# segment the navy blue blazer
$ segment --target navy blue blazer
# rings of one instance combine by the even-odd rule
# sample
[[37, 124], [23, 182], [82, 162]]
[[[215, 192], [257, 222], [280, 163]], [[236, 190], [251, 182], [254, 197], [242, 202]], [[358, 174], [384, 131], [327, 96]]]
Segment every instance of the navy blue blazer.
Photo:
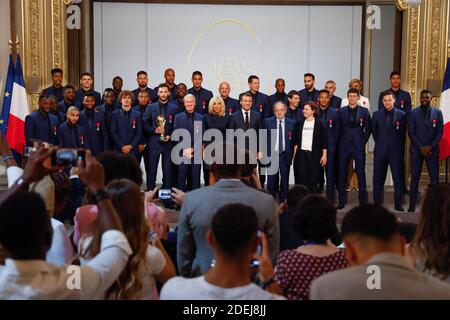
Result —
[[199, 113], [195, 112], [193, 114], [194, 119], [194, 124], [190, 124], [187, 112], [183, 112], [175, 115], [174, 125], [173, 129], [175, 130], [180, 129], [185, 129], [189, 131], [191, 136], [191, 147], [194, 147], [194, 139], [196, 134], [198, 134], [203, 131], [203, 115]]
[[271, 109], [270, 113], [273, 114], [273, 107], [276, 102], [280, 101], [284, 103], [287, 107], [289, 104], [288, 97], [287, 93], [284, 92], [280, 94], [279, 93], [275, 93], [270, 96], [269, 97], [270, 107]]
[[341, 98], [337, 96], [333, 95], [332, 97], [331, 95], [330, 102], [330, 106], [336, 109], [340, 109], [341, 107], [342, 102], [342, 98]]
[[[237, 111], [230, 116], [230, 119], [228, 125], [228, 129], [232, 129], [234, 130], [241, 129], [245, 131], [246, 131], [246, 128], [244, 116], [242, 111]], [[252, 110], [250, 110], [250, 122], [249, 129], [253, 129], [257, 130], [261, 129], [263, 125], [260, 113]]]
[[407, 122], [406, 117], [406, 113], [400, 110], [394, 108], [393, 111], [394, 112], [392, 122], [388, 126], [387, 119], [387, 113], [385, 109], [379, 110], [374, 113], [372, 119], [372, 134], [375, 141], [374, 154], [379, 155], [393, 154], [402, 155], [402, 151], [404, 147], [406, 134], [406, 126]]
[[196, 105], [195, 112], [202, 114], [204, 114], [208, 113], [209, 102], [210, 100], [213, 96], [212, 92], [202, 87], [198, 91], [193, 88], [193, 87], [188, 90], [188, 94], [193, 94], [196, 99]]
[[340, 128], [340, 124], [338, 110], [334, 108], [330, 105], [325, 111], [323, 117], [321, 116], [323, 111], [319, 108], [319, 116], [317, 119], [321, 120], [326, 130], [328, 143], [328, 152], [331, 153], [335, 152], [337, 148], [339, 133]]
[[[412, 105], [410, 93], [401, 89], [396, 92], [393, 91], [395, 96], [395, 102], [394, 107], [398, 109], [407, 113], [407, 114], [411, 111]], [[384, 105], [382, 101], [382, 95], [384, 91], [382, 92], [381, 92], [379, 96], [379, 100], [378, 104], [379, 110], [384, 109]], [[392, 91], [392, 89], [389, 89], [385, 91]]]
[[[291, 163], [293, 155], [294, 148], [294, 144], [295, 136], [294, 138], [297, 122], [289, 118], [285, 117], [284, 120], [284, 138], [285, 150], [288, 162]], [[267, 156], [271, 158], [272, 152], [272, 134], [271, 130], [278, 130], [278, 126], [279, 120], [274, 117], [269, 117], [271, 118], [264, 119], [264, 129], [267, 129], [267, 152], [268, 152]], [[276, 138], [276, 131], [275, 132], [275, 136], [273, 142], [275, 148]]]
[[[156, 92], [152, 89], [147, 87], [148, 88], [143, 90], [143, 91], [147, 91], [149, 95], [150, 100], [149, 104], [156, 102], [158, 99]], [[141, 90], [142, 89], [138, 88], [134, 90], [133, 91], [134, 99], [133, 106], [137, 106], [139, 104], [138, 99], [138, 95]], [[120, 108], [120, 104], [119, 102], [119, 106]]]
[[51, 111], [50, 110], [50, 114], [54, 115], [58, 120], [59, 124], [60, 125], [66, 121], [66, 114], [62, 112], [61, 112], [58, 110], [57, 112]]
[[79, 102], [75, 101], [74, 101], [71, 103], [68, 102], [64, 100], [58, 102], [58, 110], [63, 113], [66, 114], [67, 111], [69, 107], [74, 106], [75, 106], [79, 109], [80, 109], [80, 105]]
[[302, 109], [300, 106], [296, 109], [295, 110], [291, 109], [288, 105], [287, 109], [286, 116], [287, 117], [297, 122], [305, 119], [302, 111]]
[[349, 106], [346, 106], [338, 110], [339, 116], [339, 135], [338, 144], [340, 150], [347, 150], [352, 141], [357, 146], [360, 151], [364, 151], [367, 142], [370, 136], [371, 132], [371, 119], [370, 114], [368, 109], [364, 107], [358, 105], [356, 115], [355, 124], [351, 124], [349, 121], [349, 111], [348, 113]]
[[95, 108], [93, 117], [92, 126], [89, 125], [87, 114], [87, 110], [85, 108], [80, 114], [79, 124], [84, 127], [87, 133], [88, 141], [91, 151], [94, 156], [104, 151], [109, 149], [109, 135], [105, 121], [105, 114], [97, 108]]
[[45, 115], [43, 111], [37, 110], [26, 116], [24, 128], [27, 145], [31, 145], [31, 140], [38, 140], [52, 144], [57, 145], [58, 141], [59, 121], [57, 117], [49, 113], [50, 114]]
[[439, 143], [442, 137], [444, 129], [443, 120], [443, 116], [441, 110], [430, 107], [430, 115], [429, 119], [426, 119], [420, 106], [411, 111], [408, 117], [408, 129], [411, 140], [410, 151], [416, 153], [420, 153], [420, 148], [428, 145], [435, 149], [439, 149]]
[[[87, 132], [83, 126], [79, 125], [72, 126], [65, 122], [60, 126], [59, 133], [59, 144], [58, 144], [60, 148], [70, 148], [75, 149], [77, 148], [90, 149], [89, 141]], [[75, 139], [72, 138], [73, 133], [75, 135]]]
[[58, 88], [53, 86], [51, 86], [49, 87], [44, 89], [42, 93], [45, 96], [56, 96], [58, 101], [60, 101], [64, 99], [64, 87], [62, 86]]
[[148, 105], [143, 105], [145, 106], [139, 105], [133, 107], [133, 109], [141, 114], [142, 122], [142, 131], [141, 138], [139, 142], [140, 145], [144, 145], [147, 144], [149, 136], [144, 127], [144, 115]]
[[318, 101], [319, 90], [318, 90], [314, 88], [314, 90], [310, 92], [305, 89], [307, 88], [305, 88], [299, 91], [300, 99], [301, 106], [302, 106], [307, 102], [309, 101], [316, 102]]
[[90, 93], [94, 95], [95, 99], [95, 105], [98, 106], [102, 104], [102, 100], [101, 95], [100, 93], [92, 89], [87, 91], [82, 90], [84, 89], [80, 89], [76, 91], [75, 96], [75, 101], [77, 102], [80, 109], [80, 110], [84, 108], [83, 105], [83, 103], [84, 97], [86, 93]]
[[131, 145], [135, 150], [139, 142], [141, 137], [142, 131], [142, 121], [140, 113], [134, 110], [130, 109], [130, 118], [129, 122], [124, 113], [123, 109], [113, 112], [111, 122], [110, 132], [113, 145], [114, 149], [121, 152], [122, 147], [127, 145]]
[[225, 112], [229, 115], [230, 115], [235, 112], [241, 110], [241, 106], [239, 100], [234, 99], [234, 98], [229, 97], [225, 99], [224, 98], [225, 106]]
[[[156, 119], [160, 112], [160, 103], [159, 101], [148, 106], [145, 111], [143, 118], [143, 128], [148, 137], [147, 143], [150, 148], [155, 147], [162, 145], [166, 145], [171, 142], [160, 142], [160, 134], [155, 133], [156, 128], [157, 130]], [[171, 136], [174, 129], [174, 121], [177, 109], [175, 105], [169, 102], [167, 105], [166, 113], [165, 117], [166, 121], [164, 127], [164, 136]]]
[[270, 103], [269, 98], [266, 94], [260, 92], [256, 92], [255, 94], [251, 93], [251, 91], [247, 91], [247, 92], [252, 94], [253, 98], [252, 103], [252, 108], [251, 110], [256, 112], [260, 114], [262, 119], [264, 119], [270, 116], [270, 111], [271, 107]]

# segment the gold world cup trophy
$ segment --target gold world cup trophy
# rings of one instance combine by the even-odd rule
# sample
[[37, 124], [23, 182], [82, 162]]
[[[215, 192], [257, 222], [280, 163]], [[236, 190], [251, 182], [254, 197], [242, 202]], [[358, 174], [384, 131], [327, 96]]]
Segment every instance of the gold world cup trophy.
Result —
[[160, 141], [165, 141], [164, 129], [166, 121], [166, 120], [163, 115], [158, 115], [155, 120], [157, 127], [161, 128], [162, 130], [161, 134], [160, 135]]

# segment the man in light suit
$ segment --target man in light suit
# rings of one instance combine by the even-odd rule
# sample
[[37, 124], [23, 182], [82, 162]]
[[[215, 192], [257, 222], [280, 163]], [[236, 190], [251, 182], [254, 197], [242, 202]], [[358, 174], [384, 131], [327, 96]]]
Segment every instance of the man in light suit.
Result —
[[405, 251], [405, 241], [399, 230], [396, 217], [386, 209], [378, 205], [365, 205], [352, 209], [343, 219], [341, 231], [346, 250], [346, 256], [352, 267], [329, 273], [322, 276], [312, 282], [310, 294], [310, 298], [314, 300], [383, 300], [392, 299], [396, 300], [439, 299], [450, 299], [450, 286], [444, 282], [421, 273], [409, 265], [404, 257]]
[[[210, 169], [210, 179], [211, 185], [199, 190], [195, 190], [186, 194], [181, 208], [177, 242], [177, 259], [180, 276], [188, 277], [203, 274], [210, 268], [213, 258], [213, 252], [207, 242], [205, 237], [211, 225], [211, 220], [218, 209], [228, 204], [239, 203], [251, 206], [255, 209], [258, 220], [258, 229], [267, 235], [271, 257], [275, 259], [278, 253], [279, 243], [279, 224], [273, 197], [261, 191], [248, 187], [239, 181], [241, 173], [241, 165], [236, 161], [239, 157], [235, 157], [234, 161], [224, 161], [230, 159], [220, 159], [218, 152], [216, 158], [213, 154], [213, 163]], [[225, 144], [222, 158], [226, 153], [235, 155], [243, 151], [230, 144]], [[242, 160], [244, 155], [240, 155]]]

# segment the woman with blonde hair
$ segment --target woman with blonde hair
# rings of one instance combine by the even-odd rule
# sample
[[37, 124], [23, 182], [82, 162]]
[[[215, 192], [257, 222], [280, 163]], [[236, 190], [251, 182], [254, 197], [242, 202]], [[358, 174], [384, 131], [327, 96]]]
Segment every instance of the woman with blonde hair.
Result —
[[[145, 205], [139, 187], [132, 181], [125, 179], [113, 180], [107, 187], [107, 191], [123, 225], [125, 234], [133, 252], [129, 258], [127, 265], [116, 281], [105, 293], [105, 299], [157, 299], [155, 279], [162, 284], [175, 275], [175, 269], [172, 262], [157, 236], [156, 232], [145, 214]], [[80, 260], [82, 264], [96, 256], [100, 250], [102, 229], [101, 231], [94, 221], [92, 234], [81, 239], [79, 245]]]
[[[229, 115], [226, 111], [225, 104], [224, 100], [220, 97], [216, 96], [210, 99], [208, 110], [208, 114], [204, 114], [203, 123], [204, 123], [203, 127], [205, 131], [209, 129], [215, 129], [219, 130], [222, 134], [223, 141], [225, 141], [225, 135], [229, 120]], [[209, 167], [205, 162], [203, 167], [205, 186], [209, 185]], [[204, 142], [204, 147], [213, 141], [209, 142]]]

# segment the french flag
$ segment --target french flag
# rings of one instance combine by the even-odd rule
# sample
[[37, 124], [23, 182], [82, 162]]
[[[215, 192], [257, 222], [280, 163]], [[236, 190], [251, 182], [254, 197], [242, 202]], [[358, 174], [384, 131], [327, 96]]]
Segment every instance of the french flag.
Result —
[[442, 138], [440, 142], [440, 160], [446, 159], [446, 158], [450, 157], [450, 57], [447, 63], [446, 71], [444, 77], [442, 93], [440, 101], [440, 109], [443, 113], [444, 127], [444, 133]]
[[15, 72], [10, 109], [8, 120], [8, 124], [6, 133], [6, 137], [9, 143], [11, 149], [22, 155], [24, 150], [25, 142], [26, 144], [24, 131], [25, 119], [29, 112], [28, 102], [20, 57], [18, 54], [17, 57]]

